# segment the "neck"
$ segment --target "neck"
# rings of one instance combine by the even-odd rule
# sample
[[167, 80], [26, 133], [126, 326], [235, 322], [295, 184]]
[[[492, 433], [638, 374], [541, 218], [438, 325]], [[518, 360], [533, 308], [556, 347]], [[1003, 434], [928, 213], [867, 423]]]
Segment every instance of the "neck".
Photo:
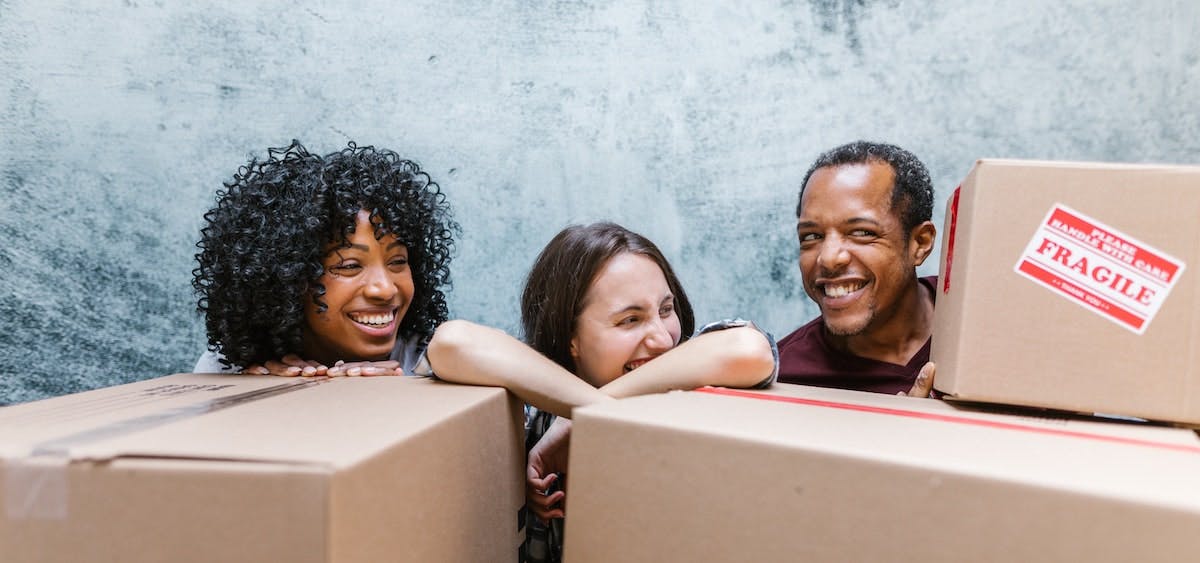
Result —
[[835, 348], [857, 356], [905, 366], [929, 339], [932, 333], [934, 305], [933, 294], [914, 276], [913, 281], [894, 312], [886, 318], [878, 318], [865, 330], [855, 335], [843, 336], [832, 335], [826, 332], [826, 337]]

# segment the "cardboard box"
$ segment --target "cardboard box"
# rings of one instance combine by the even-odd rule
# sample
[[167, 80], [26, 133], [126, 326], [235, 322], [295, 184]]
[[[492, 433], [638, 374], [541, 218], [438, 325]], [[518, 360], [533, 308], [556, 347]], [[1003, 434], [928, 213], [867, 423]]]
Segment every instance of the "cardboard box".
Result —
[[1200, 441], [1192, 430], [1075, 420], [1023, 417], [974, 411], [933, 400], [778, 384], [767, 392], [711, 390], [640, 397], [580, 409], [575, 420], [568, 477], [565, 557], [567, 562], [751, 561], [1187, 561], [1200, 551]]
[[518, 512], [523, 503], [524, 456], [519, 404], [502, 389], [454, 385], [425, 379], [397, 377], [316, 379], [182, 374], [0, 409], [0, 503], [5, 511], [0, 524], [0, 559], [6, 562], [263, 562], [514, 561], [523, 535], [518, 529]]
[[958, 399], [1001, 403], [1200, 424], [1200, 252], [1200, 167], [980, 160], [948, 202], [931, 354], [938, 367], [935, 388]]

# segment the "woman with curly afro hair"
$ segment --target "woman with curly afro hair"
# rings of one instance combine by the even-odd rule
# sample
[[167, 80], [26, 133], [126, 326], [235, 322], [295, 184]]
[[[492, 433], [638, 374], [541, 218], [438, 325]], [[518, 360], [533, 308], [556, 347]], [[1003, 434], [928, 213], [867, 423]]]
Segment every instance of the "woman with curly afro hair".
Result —
[[320, 157], [309, 152], [296, 140], [289, 147], [269, 149], [266, 160], [250, 160], [217, 195], [217, 205], [205, 214], [193, 284], [199, 296], [198, 309], [205, 317], [209, 351], [197, 363], [194, 372], [245, 372], [282, 375], [367, 375], [409, 373], [435, 328], [448, 317], [444, 289], [449, 285], [449, 265], [457, 227], [441, 189], [418, 165], [387, 150], [350, 144], [344, 149]]

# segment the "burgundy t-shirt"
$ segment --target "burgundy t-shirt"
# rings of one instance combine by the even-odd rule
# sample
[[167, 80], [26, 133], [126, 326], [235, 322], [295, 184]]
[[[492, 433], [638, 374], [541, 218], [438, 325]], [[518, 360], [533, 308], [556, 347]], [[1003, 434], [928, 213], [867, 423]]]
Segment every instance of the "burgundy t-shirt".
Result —
[[[893, 394], [910, 390], [921, 367], [929, 361], [931, 341], [927, 340], [920, 350], [904, 366], [857, 356], [834, 349], [828, 341], [823, 324], [823, 317], [817, 318], [778, 341], [780, 367], [777, 382]], [[936, 296], [937, 276], [919, 278], [920, 283], [928, 289], [931, 295]]]

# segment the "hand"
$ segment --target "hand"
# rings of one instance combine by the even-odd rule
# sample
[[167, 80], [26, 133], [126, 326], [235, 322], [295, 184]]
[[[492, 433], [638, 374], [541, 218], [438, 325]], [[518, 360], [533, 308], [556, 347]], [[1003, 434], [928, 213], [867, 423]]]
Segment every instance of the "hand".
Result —
[[326, 372], [330, 377], [349, 376], [395, 376], [404, 375], [403, 369], [398, 361], [391, 360], [385, 361], [378, 361], [346, 362], [339, 360]]
[[930, 398], [934, 398], [933, 387], [935, 377], [936, 367], [933, 362], [927, 362], [920, 370], [912, 387], [907, 394], [902, 392], [897, 395], [906, 395], [911, 397]]
[[565, 514], [565, 475], [556, 492], [544, 494], [566, 471], [568, 458], [571, 421], [562, 417], [558, 417], [529, 452], [527, 467], [526, 496], [529, 506], [536, 516], [544, 522], [554, 518], [563, 518]]
[[271, 360], [262, 365], [257, 364], [249, 366], [243, 370], [243, 374], [266, 375], [271, 375], [287, 377], [303, 376], [307, 377], [316, 376], [322, 376], [327, 374], [327, 367], [317, 362], [305, 360], [294, 354], [289, 354], [277, 361]]

